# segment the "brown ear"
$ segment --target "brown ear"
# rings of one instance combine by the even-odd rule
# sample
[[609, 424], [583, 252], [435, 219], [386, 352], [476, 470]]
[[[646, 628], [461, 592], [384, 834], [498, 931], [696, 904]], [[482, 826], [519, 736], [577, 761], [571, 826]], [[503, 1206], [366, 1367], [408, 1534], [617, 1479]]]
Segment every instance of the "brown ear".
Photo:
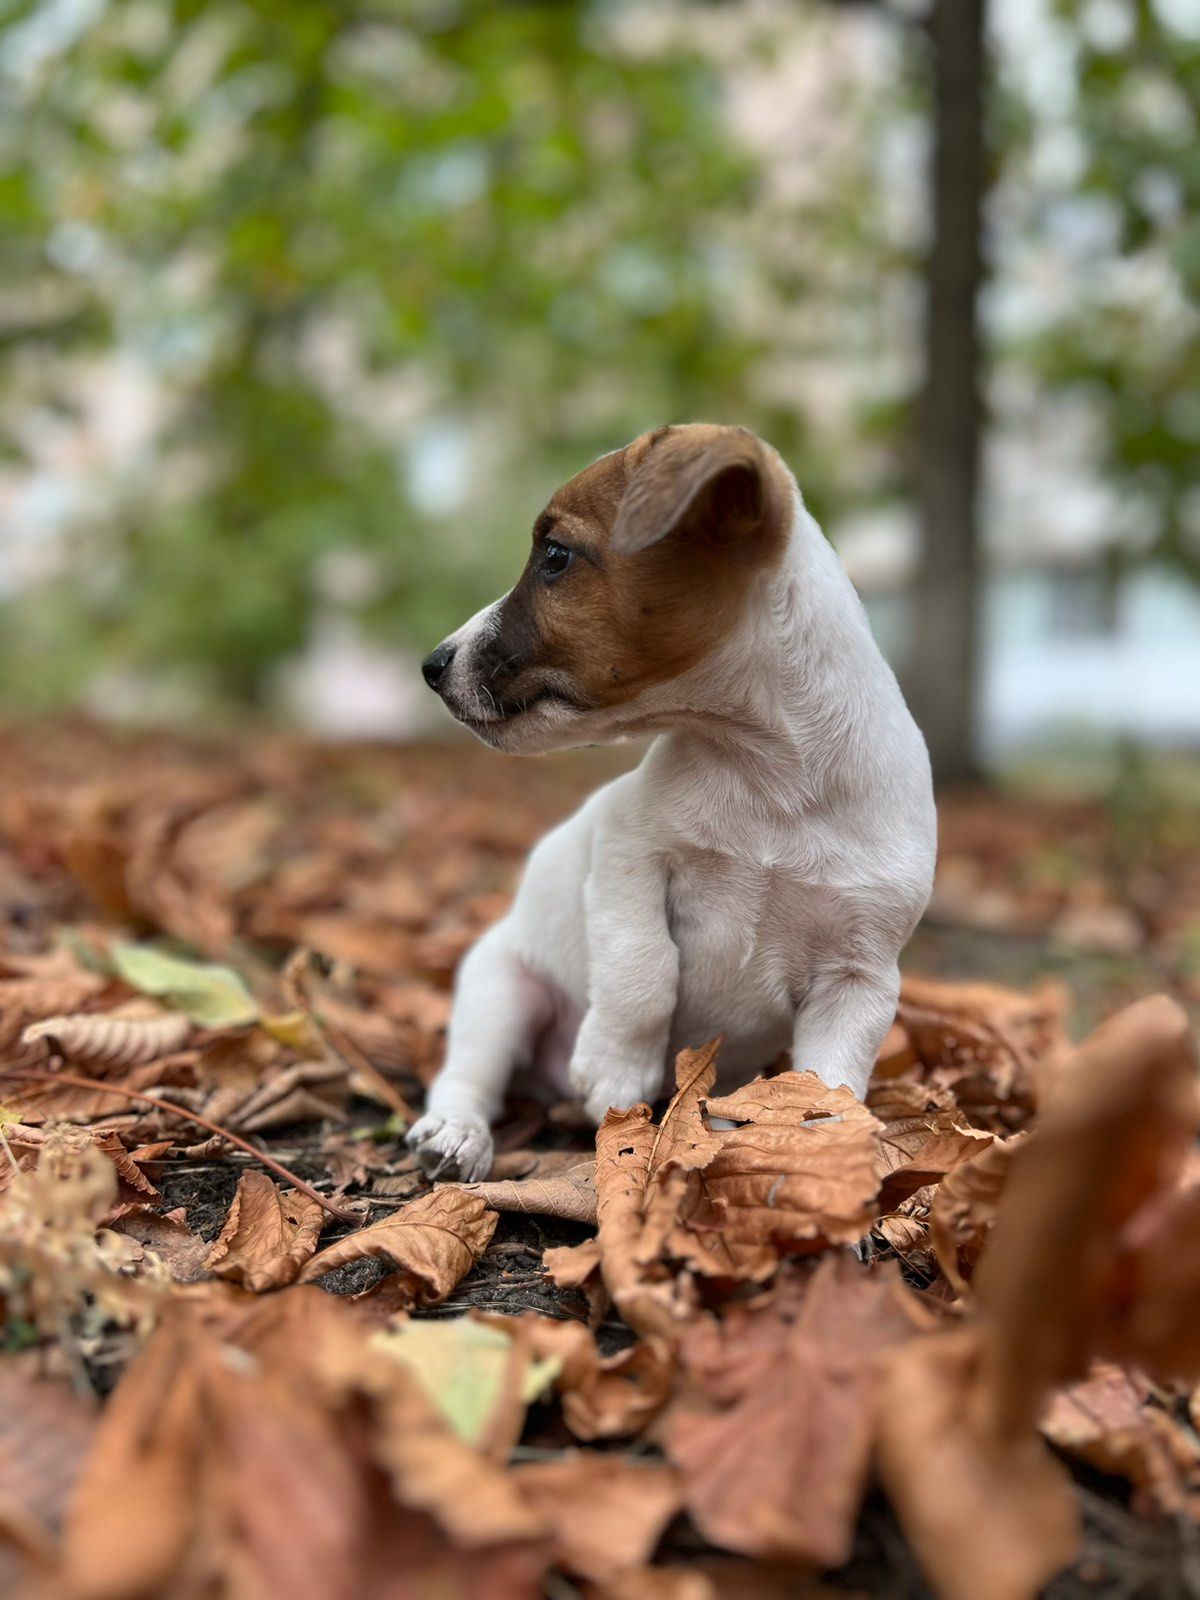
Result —
[[767, 514], [768, 488], [762, 447], [754, 436], [738, 428], [694, 428], [665, 431], [643, 457], [622, 497], [610, 538], [610, 550], [631, 556], [687, 525], [716, 536], [742, 534], [763, 522]]

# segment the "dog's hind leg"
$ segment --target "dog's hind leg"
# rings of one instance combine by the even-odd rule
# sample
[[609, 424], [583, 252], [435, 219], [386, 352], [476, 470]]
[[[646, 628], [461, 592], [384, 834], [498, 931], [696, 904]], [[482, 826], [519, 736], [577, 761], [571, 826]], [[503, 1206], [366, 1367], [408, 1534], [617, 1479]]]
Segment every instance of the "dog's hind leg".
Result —
[[506, 923], [496, 924], [468, 953], [458, 970], [444, 1065], [429, 1090], [426, 1113], [407, 1134], [408, 1141], [422, 1167], [433, 1177], [474, 1181], [489, 1175], [493, 1157], [491, 1125], [502, 1109], [512, 1073], [530, 1061], [536, 1040], [552, 1016], [552, 1001], [541, 983], [532, 976], [511, 950]]

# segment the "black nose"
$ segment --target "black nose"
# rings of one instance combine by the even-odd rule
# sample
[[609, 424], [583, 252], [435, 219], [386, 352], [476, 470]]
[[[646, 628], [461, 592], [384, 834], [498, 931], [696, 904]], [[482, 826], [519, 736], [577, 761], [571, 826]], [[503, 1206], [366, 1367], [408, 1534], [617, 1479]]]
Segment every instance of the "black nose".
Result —
[[447, 642], [438, 646], [422, 663], [422, 673], [428, 686], [436, 691], [455, 655], [455, 646]]

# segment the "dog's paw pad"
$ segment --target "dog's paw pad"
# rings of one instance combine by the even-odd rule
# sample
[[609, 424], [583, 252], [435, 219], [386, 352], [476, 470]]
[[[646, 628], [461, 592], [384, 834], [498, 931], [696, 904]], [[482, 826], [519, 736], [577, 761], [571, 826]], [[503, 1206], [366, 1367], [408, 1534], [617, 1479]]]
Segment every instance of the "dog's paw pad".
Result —
[[493, 1160], [493, 1142], [490, 1126], [482, 1119], [426, 1114], [408, 1131], [407, 1142], [421, 1168], [432, 1179], [471, 1182], [487, 1179]]

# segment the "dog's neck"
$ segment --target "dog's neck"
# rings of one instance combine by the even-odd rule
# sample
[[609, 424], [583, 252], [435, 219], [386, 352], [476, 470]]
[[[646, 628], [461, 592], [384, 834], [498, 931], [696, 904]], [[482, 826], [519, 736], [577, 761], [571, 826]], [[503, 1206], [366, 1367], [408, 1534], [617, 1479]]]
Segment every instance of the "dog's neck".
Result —
[[872, 636], [862, 605], [834, 552], [797, 497], [794, 525], [782, 565], [763, 579], [762, 593], [753, 597], [742, 627], [681, 684], [681, 701], [662, 719], [659, 757], [695, 773], [711, 793], [717, 788], [762, 810], [791, 817], [866, 799], [890, 765], [887, 749], [909, 728], [898, 687]]

